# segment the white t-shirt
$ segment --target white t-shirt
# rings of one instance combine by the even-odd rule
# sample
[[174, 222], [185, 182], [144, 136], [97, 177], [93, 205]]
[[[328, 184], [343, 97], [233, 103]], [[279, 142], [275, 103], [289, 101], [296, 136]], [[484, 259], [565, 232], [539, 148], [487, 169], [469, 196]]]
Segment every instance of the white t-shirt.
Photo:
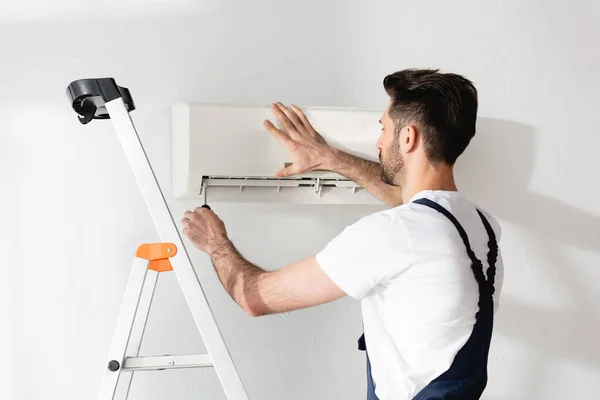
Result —
[[[479, 300], [478, 288], [464, 244], [456, 228], [444, 215], [429, 207], [410, 202], [418, 198], [428, 198], [450, 211], [465, 229], [474, 252], [487, 271], [488, 236], [475, 205], [456, 191], [421, 191], [403, 205], [362, 218], [329, 242], [315, 257], [322, 269], [346, 294], [361, 301], [365, 337], [376, 394], [380, 400], [408, 400], [450, 367], [456, 354], [467, 341], [473, 329]], [[503, 262], [499, 251], [496, 267], [494, 306], [496, 310], [503, 279]], [[496, 218], [479, 208], [489, 222], [500, 242], [500, 227]]]

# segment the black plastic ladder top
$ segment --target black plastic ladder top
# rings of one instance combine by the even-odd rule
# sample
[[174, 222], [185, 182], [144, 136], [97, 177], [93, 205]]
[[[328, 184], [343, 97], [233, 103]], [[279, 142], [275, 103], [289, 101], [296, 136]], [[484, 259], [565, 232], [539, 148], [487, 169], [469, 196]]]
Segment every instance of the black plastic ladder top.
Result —
[[106, 109], [105, 104], [118, 98], [122, 98], [128, 112], [135, 110], [135, 105], [128, 88], [118, 86], [113, 78], [100, 78], [98, 79], [82, 79], [74, 81], [67, 87], [67, 96], [72, 105], [73, 110], [79, 115], [79, 121], [83, 124], [87, 124], [93, 119], [110, 119], [110, 116]]

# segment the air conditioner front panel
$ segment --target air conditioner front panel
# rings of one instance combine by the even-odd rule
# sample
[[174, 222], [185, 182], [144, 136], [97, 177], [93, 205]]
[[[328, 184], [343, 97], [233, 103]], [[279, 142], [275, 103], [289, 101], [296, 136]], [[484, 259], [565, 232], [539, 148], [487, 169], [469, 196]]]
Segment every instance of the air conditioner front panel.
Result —
[[[175, 106], [173, 110], [173, 195], [178, 198], [200, 195], [202, 180], [208, 177], [272, 180], [276, 172], [292, 161], [287, 149], [264, 128], [263, 121], [267, 119], [278, 124], [269, 107], [251, 107], [196, 103], [183, 103]], [[376, 142], [380, 134], [380, 112], [343, 109], [332, 109], [312, 107], [302, 107], [311, 123], [330, 145], [371, 160], [377, 160]], [[347, 179], [337, 174], [326, 171], [312, 171], [292, 178], [310, 178]], [[288, 198], [293, 199], [294, 189], [287, 188]], [[235, 195], [227, 196], [228, 201], [234, 201]], [[334, 202], [345, 202], [341, 199]], [[246, 187], [252, 186], [250, 181]], [[273, 187], [279, 186], [274, 182]]]

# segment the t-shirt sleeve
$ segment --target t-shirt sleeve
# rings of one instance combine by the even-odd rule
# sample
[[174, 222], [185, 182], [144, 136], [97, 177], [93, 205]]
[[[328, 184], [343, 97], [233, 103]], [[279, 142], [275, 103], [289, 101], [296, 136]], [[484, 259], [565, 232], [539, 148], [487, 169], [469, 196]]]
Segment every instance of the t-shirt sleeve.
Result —
[[356, 299], [360, 300], [378, 285], [396, 276], [412, 263], [412, 250], [407, 233], [400, 219], [382, 213], [378, 213], [361, 219], [343, 230], [340, 234], [332, 239], [316, 256], [316, 260], [325, 273], [348, 295]]

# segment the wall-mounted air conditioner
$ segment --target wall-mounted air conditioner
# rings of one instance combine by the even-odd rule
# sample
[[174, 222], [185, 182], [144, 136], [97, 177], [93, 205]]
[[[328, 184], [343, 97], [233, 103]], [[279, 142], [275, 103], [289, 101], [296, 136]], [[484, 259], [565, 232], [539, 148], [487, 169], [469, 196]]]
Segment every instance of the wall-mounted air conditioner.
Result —
[[[316, 171], [285, 178], [274, 178], [275, 173], [292, 161], [287, 150], [262, 126], [265, 118], [277, 123], [269, 107], [253, 107], [207, 104], [203, 103], [183, 103], [174, 106], [172, 112], [172, 188], [174, 197], [180, 199], [207, 195], [208, 202], [272, 202], [350, 204], [382, 204], [378, 200], [352, 181], [340, 175], [326, 171]], [[311, 107], [302, 107], [312, 125], [333, 146], [371, 160], [377, 161], [376, 143], [381, 129], [378, 123], [382, 112]]]

